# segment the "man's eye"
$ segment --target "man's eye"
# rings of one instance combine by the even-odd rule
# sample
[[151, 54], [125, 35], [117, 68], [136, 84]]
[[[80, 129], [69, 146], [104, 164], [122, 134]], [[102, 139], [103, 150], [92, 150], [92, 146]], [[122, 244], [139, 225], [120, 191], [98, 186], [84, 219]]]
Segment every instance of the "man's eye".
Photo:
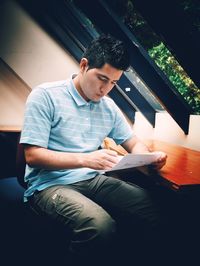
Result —
[[104, 82], [108, 82], [108, 80], [106, 78], [102, 77], [98, 77], [99, 79], [100, 80]]

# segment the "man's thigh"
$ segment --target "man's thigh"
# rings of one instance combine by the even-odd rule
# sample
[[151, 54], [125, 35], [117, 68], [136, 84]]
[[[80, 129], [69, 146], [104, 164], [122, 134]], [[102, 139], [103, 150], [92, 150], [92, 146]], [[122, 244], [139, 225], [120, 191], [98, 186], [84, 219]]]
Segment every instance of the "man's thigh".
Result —
[[100, 175], [93, 180], [91, 184], [93, 190], [95, 190], [93, 194], [94, 200], [96, 202], [102, 206], [115, 218], [115, 216], [125, 218], [136, 221], [136, 219], [146, 220], [146, 222], [152, 224], [157, 222], [157, 211], [149, 194], [148, 191], [134, 184], [131, 184], [124, 181], [111, 177]]
[[103, 208], [81, 193], [74, 189], [69, 186], [55, 186], [44, 190], [35, 194], [32, 201], [32, 205], [36, 211], [47, 216], [51, 217], [51, 219], [56, 220], [67, 226], [72, 229], [76, 228], [80, 224], [87, 223], [91, 223], [92, 220], [94, 224], [98, 221], [103, 223], [103, 220], [110, 219], [109, 215]]

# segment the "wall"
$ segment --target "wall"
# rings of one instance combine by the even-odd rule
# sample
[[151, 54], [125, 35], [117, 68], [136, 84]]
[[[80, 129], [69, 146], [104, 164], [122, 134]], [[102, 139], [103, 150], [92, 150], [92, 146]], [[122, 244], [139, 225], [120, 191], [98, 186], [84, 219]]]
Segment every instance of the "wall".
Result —
[[[41, 28], [24, 10], [11, 0], [7, 0], [0, 3], [0, 56], [16, 73], [31, 88], [42, 82], [63, 79], [78, 71], [78, 65], [76, 61], [47, 34]], [[156, 114], [156, 126], [154, 130], [141, 113], [136, 112], [136, 116], [135, 123], [133, 127], [136, 134], [142, 138], [153, 138], [166, 141], [195, 149], [200, 151], [200, 143], [198, 135], [200, 131], [200, 116], [190, 116], [190, 128], [189, 133], [186, 137], [183, 132], [170, 116], [165, 112]], [[21, 128], [25, 98], [21, 99], [20, 103], [16, 96], [18, 92], [11, 86], [7, 86], [0, 81], [1, 90], [0, 91], [2, 100], [0, 103], [5, 108], [1, 109], [0, 126], [7, 124], [9, 125], [16, 124]], [[17, 120], [14, 114], [18, 115]]]
[[[12, 131], [20, 129], [23, 122], [24, 104], [29, 93], [28, 88], [32, 88], [42, 82], [66, 79], [67, 78], [78, 71], [78, 63], [63, 49], [45, 32], [41, 28], [18, 4], [10, 0], [0, 1], [0, 58], [3, 58], [0, 61], [0, 104], [1, 108], [0, 119], [0, 125], [1, 129], [7, 128]], [[12, 69], [6, 68], [6, 65], [2, 63], [3, 61]]]
[[200, 140], [199, 136], [200, 128], [200, 115], [190, 115], [189, 134], [185, 135], [181, 128], [178, 125], [171, 117], [167, 112], [156, 113], [156, 125], [154, 129], [150, 123], [146, 120], [142, 114], [137, 111], [135, 117], [135, 122], [133, 128], [135, 133], [142, 139], [155, 139], [164, 141], [176, 144], [196, 150], [200, 151]]
[[7, 0], [0, 4], [0, 56], [31, 88], [41, 83], [47, 81], [52, 81], [61, 79], [65, 79], [73, 73], [77, 72], [78, 68], [77, 62], [63, 49], [45, 32], [41, 28], [28, 14], [13, 1]]
[[16, 129], [20, 128], [23, 122], [23, 118], [25, 103], [26, 99], [29, 94], [31, 89], [11, 70], [7, 64], [5, 64], [0, 58], [0, 105], [1, 109], [0, 114], [0, 126], [2, 127], [11, 128], [16, 130]]

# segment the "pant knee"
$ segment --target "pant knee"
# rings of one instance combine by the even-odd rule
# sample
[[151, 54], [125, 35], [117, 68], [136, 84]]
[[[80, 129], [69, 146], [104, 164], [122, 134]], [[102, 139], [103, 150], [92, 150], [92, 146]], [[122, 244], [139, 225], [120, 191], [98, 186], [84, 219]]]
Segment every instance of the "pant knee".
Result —
[[106, 212], [100, 213], [102, 214], [97, 213], [94, 215], [82, 220], [78, 227], [74, 230], [75, 234], [78, 234], [79, 240], [80, 238], [86, 241], [95, 240], [102, 241], [106, 241], [112, 238], [112, 237], [115, 233], [116, 228], [115, 221]]
[[116, 225], [114, 220], [107, 214], [105, 216], [105, 214], [100, 217], [99, 216], [97, 217], [93, 220], [96, 231], [97, 234], [100, 240], [105, 241], [109, 241], [114, 235], [116, 231]]
[[91, 252], [94, 254], [99, 253], [100, 250], [108, 250], [108, 246], [112, 244], [114, 240], [115, 236], [116, 228], [115, 222], [109, 214], [108, 215], [105, 211], [102, 213], [96, 213], [96, 215], [91, 216], [86, 219], [82, 220], [82, 222], [74, 229], [70, 247], [71, 251], [72, 251], [77, 254], [87, 256], [87, 254], [91, 254]]

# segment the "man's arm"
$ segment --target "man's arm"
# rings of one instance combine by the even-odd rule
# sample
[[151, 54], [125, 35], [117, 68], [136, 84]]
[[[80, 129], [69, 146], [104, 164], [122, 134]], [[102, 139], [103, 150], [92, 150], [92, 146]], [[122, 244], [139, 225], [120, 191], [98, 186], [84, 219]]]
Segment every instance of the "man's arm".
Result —
[[[148, 147], [148, 146], [144, 144], [140, 139], [135, 136], [133, 136], [133, 137], [126, 141], [122, 144], [122, 147], [128, 151], [126, 152], [133, 153], [142, 153], [151, 152], [151, 151]], [[162, 168], [166, 163], [167, 157], [166, 153], [162, 152], [160, 152], [160, 156], [155, 163], [152, 164], [152, 166], [153, 168], [158, 170]]]
[[129, 139], [120, 145], [124, 146], [122, 147], [129, 153], [141, 153], [150, 152], [149, 148], [141, 141], [140, 141], [138, 137], [134, 136], [133, 137]]
[[108, 170], [112, 168], [118, 161], [117, 153], [114, 151], [104, 149], [96, 151], [89, 153], [73, 153], [53, 151], [42, 147], [29, 145], [25, 145], [25, 157], [27, 164], [31, 167], [44, 169], [51, 170], [56, 170], [76, 168], [86, 167], [98, 170]]

